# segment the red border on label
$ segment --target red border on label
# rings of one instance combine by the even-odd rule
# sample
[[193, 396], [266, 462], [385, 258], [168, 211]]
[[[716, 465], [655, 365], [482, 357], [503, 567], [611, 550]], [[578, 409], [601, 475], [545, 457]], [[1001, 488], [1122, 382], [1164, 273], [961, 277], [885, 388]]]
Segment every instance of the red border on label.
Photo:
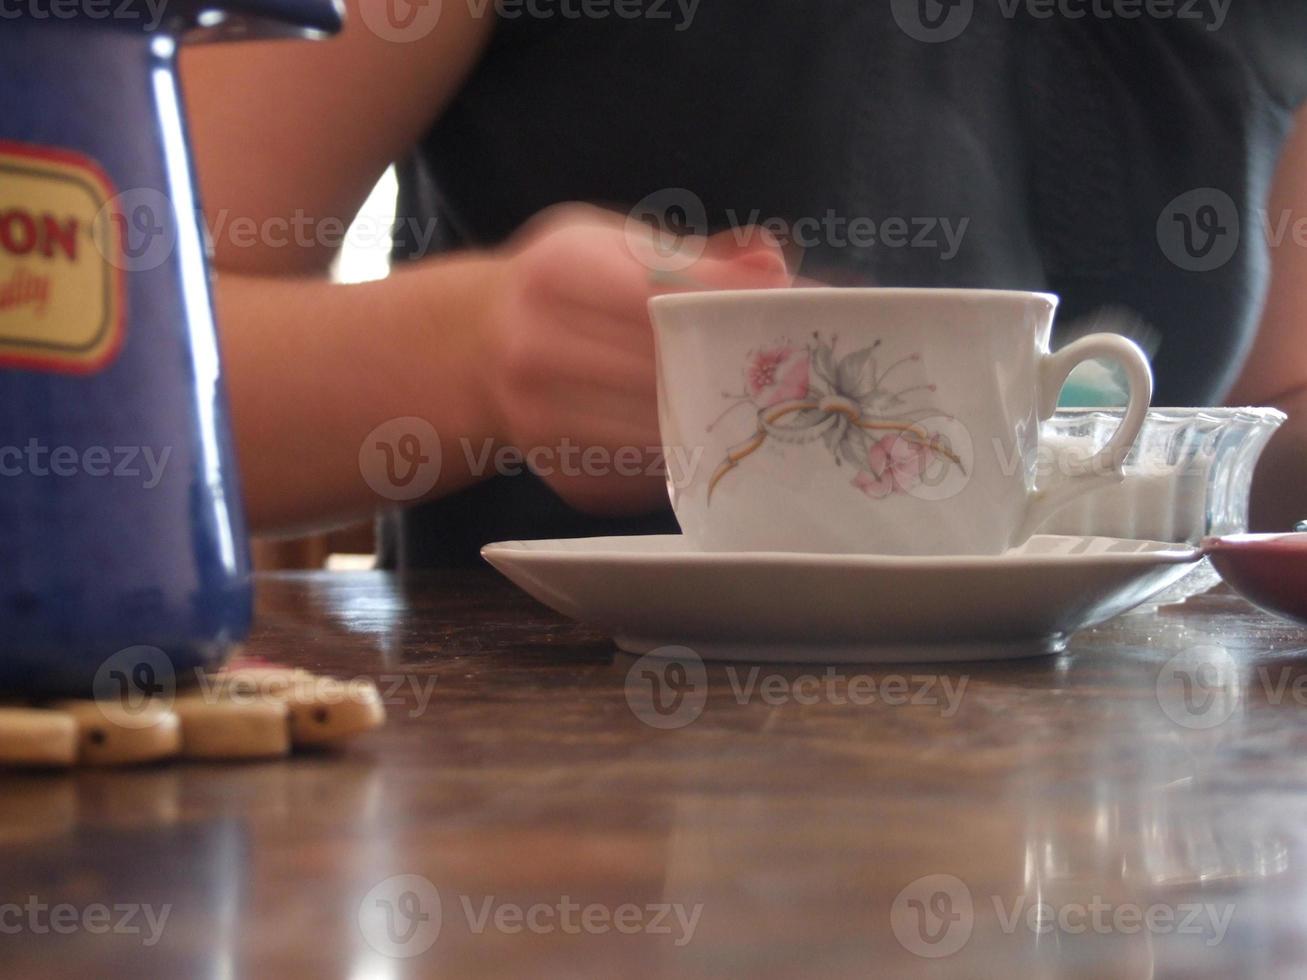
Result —
[[[75, 375], [88, 375], [100, 372], [119, 355], [124, 341], [127, 312], [127, 284], [125, 271], [121, 264], [106, 260], [106, 264], [112, 267], [117, 297], [117, 318], [111, 328], [112, 340], [103, 353], [94, 360], [76, 362], [30, 356], [0, 354], [0, 367], [14, 367], [40, 370], [51, 373]], [[78, 169], [92, 179], [103, 193], [104, 207], [112, 207], [111, 216], [121, 218], [114, 202], [118, 194], [113, 180], [96, 160], [78, 152], [66, 149], [4, 140], [0, 139], [0, 153], [46, 161]]]

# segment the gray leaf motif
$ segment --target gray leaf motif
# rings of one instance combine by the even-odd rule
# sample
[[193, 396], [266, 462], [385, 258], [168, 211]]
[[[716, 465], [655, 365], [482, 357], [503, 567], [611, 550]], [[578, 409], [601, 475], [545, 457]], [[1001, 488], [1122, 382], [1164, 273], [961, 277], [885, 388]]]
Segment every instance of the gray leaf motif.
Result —
[[828, 450], [836, 456], [836, 463], [839, 464], [838, 448], [848, 426], [837, 424], [823, 433], [822, 438]]
[[849, 426], [840, 440], [837, 449], [838, 455], [858, 469], [867, 469], [869, 464], [869, 455], [871, 444], [871, 440], [867, 432], [856, 426]]
[[[864, 414], [892, 420], [914, 420], [939, 413], [928, 405], [922, 405], [920, 395], [913, 399], [906, 399], [899, 394], [882, 388], [873, 390], [857, 398]], [[917, 402], [916, 407], [909, 407], [913, 401]]]
[[836, 372], [836, 387], [839, 393], [847, 397], [856, 398], [864, 391], [867, 383], [874, 387], [874, 380], [864, 383], [867, 366], [875, 351], [875, 347], [868, 347], [853, 352], [841, 359]]
[[812, 362], [813, 371], [825, 384], [828, 389], [834, 389], [836, 385], [835, 370], [832, 361], [832, 352], [830, 346], [823, 344], [819, 344], [813, 349]]

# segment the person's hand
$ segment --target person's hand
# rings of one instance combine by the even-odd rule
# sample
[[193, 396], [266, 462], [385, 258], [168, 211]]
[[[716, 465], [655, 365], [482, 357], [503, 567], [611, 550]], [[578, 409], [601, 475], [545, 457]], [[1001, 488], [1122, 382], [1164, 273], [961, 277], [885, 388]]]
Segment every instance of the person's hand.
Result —
[[538, 216], [506, 246], [485, 323], [485, 383], [502, 443], [519, 449], [532, 469], [570, 505], [587, 512], [607, 515], [649, 511], [666, 501], [657, 423], [654, 348], [646, 304], [653, 295], [688, 286], [707, 289], [784, 287], [792, 282], [781, 251], [764, 231], [733, 232], [681, 243], [687, 255], [703, 254], [689, 266], [665, 277], [654, 271], [660, 266], [652, 231], [612, 213], [579, 204], [556, 207]]

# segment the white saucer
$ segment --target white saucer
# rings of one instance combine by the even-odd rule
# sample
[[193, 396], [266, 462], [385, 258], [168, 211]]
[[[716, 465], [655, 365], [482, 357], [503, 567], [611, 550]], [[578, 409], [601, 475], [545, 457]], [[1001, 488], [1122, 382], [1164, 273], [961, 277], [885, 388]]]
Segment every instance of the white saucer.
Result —
[[691, 550], [681, 536], [643, 536], [495, 543], [482, 550], [485, 559], [530, 595], [565, 615], [606, 630], [620, 649], [640, 656], [666, 646], [688, 646], [705, 659], [805, 663], [892, 663], [1020, 658], [1060, 652], [1071, 633], [1113, 617], [1141, 603], [1182, 577], [1201, 556], [1198, 550], [1179, 545], [1108, 538], [1041, 535], [1002, 556], [913, 557], [779, 553], [705, 553]]

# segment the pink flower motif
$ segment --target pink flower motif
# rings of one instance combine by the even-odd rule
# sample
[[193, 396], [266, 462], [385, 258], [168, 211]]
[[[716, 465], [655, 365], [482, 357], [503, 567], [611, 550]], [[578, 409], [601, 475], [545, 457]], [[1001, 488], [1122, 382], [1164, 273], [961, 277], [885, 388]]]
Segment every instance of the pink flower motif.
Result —
[[872, 445], [868, 454], [869, 471], [859, 471], [852, 484], [874, 499], [882, 499], [894, 493], [908, 493], [920, 483], [921, 475], [933, 460], [934, 452], [932, 448], [899, 434], [892, 434], [884, 437]]
[[758, 408], [767, 408], [786, 401], [806, 398], [809, 387], [810, 357], [808, 348], [783, 345], [756, 351], [751, 354], [746, 369], [746, 383], [749, 394]]

